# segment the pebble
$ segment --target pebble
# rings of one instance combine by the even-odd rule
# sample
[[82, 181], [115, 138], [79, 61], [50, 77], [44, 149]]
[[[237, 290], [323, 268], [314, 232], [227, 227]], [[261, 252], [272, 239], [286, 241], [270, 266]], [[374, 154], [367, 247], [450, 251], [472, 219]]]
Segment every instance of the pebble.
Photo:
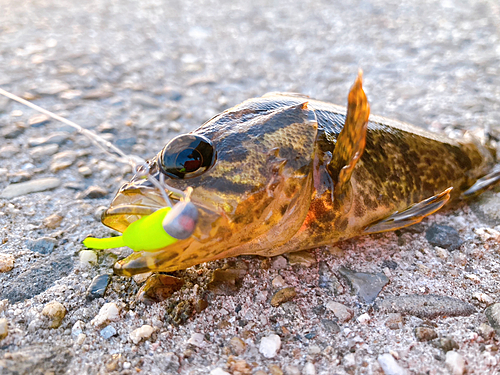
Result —
[[78, 168], [78, 172], [84, 177], [90, 177], [93, 173], [92, 169], [90, 167], [86, 166], [81, 166], [83, 167]]
[[41, 95], [55, 95], [64, 91], [70, 89], [70, 85], [62, 81], [58, 80], [51, 80], [45, 82], [34, 90]]
[[457, 230], [449, 226], [443, 225], [433, 224], [426, 232], [425, 236], [428, 242], [433, 246], [437, 246], [441, 248], [447, 249], [451, 251], [458, 249], [462, 245], [463, 241], [461, 239]]
[[85, 329], [85, 323], [81, 320], [77, 320], [72, 327], [71, 332], [72, 336], [77, 337], [81, 334], [82, 334], [84, 329]]
[[118, 321], [120, 319], [118, 306], [114, 302], [104, 303], [99, 312], [94, 318], [91, 322], [94, 326], [99, 326], [107, 322], [112, 321]]
[[455, 298], [430, 294], [428, 295], [410, 295], [387, 297], [383, 300], [376, 301], [375, 308], [383, 311], [390, 312], [413, 315], [422, 318], [432, 319], [441, 316], [469, 316], [475, 312], [475, 308], [470, 304]]
[[493, 304], [495, 300], [491, 297], [484, 293], [476, 292], [473, 294], [473, 298], [477, 299], [477, 300], [486, 304], [486, 305], [490, 305]]
[[429, 341], [434, 339], [438, 337], [438, 336], [434, 329], [433, 329], [429, 327], [416, 327], [414, 331], [415, 337], [416, 337], [418, 341]]
[[457, 342], [451, 338], [447, 337], [443, 338], [440, 338], [434, 341], [433, 340], [433, 345], [438, 348], [443, 350], [445, 353], [455, 349], [459, 349], [459, 346]]
[[165, 322], [172, 322], [177, 325], [184, 323], [193, 313], [193, 307], [190, 301], [183, 300], [171, 307], [167, 308], [167, 312], [165, 315]]
[[10, 254], [0, 253], [0, 273], [7, 272], [13, 269], [14, 267], [14, 259], [13, 255]]
[[332, 334], [336, 334], [340, 332], [341, 330], [339, 326], [335, 321], [327, 319], [322, 319], [321, 321], [323, 325], [328, 332]]
[[288, 254], [288, 262], [292, 265], [301, 265], [306, 267], [310, 267], [316, 264], [317, 262], [315, 256], [308, 251], [297, 251], [299, 252], [295, 252]]
[[238, 337], [234, 337], [229, 341], [229, 345], [233, 353], [237, 355], [242, 355], [246, 350], [246, 345], [244, 341]]
[[287, 261], [285, 257], [281, 256], [274, 257], [271, 263], [271, 268], [275, 270], [285, 269], [287, 266]]
[[154, 274], [146, 280], [145, 285], [142, 285], [137, 294], [137, 299], [142, 302], [149, 303], [154, 303], [163, 301], [170, 297], [173, 293], [181, 289], [184, 284], [184, 280], [173, 276], [161, 274]]
[[378, 356], [377, 360], [381, 367], [385, 375], [402, 375], [407, 374], [407, 371], [400, 366], [395, 359], [390, 353], [386, 353], [379, 356]]
[[0, 158], [2, 158], [6, 159], [11, 158], [15, 155], [21, 151], [21, 149], [17, 146], [12, 144], [8, 144], [1, 147], [0, 148]]
[[90, 186], [84, 191], [79, 194], [78, 193], [77, 199], [97, 199], [106, 197], [108, 195], [108, 191], [98, 186]]
[[137, 105], [141, 105], [142, 107], [151, 108], [158, 108], [162, 106], [162, 102], [156, 99], [144, 94], [134, 94], [131, 99], [132, 103]]
[[316, 369], [313, 363], [309, 362], [307, 362], [303, 369], [302, 374], [305, 375], [316, 375]]
[[210, 291], [217, 295], [232, 295], [236, 293], [239, 289], [241, 287], [243, 278], [246, 273], [246, 270], [240, 269], [216, 269], [213, 273], [209, 282], [207, 286]]
[[50, 319], [51, 321], [49, 328], [58, 328], [61, 324], [66, 314], [66, 309], [60, 302], [52, 301], [45, 305], [42, 311], [42, 314]]
[[279, 365], [275, 364], [269, 364], [268, 367], [269, 371], [271, 375], [283, 375], [283, 371], [281, 369]]
[[89, 100], [99, 100], [107, 98], [113, 96], [113, 93], [109, 87], [102, 87], [104, 88], [99, 88], [92, 90], [90, 90], [82, 94], [82, 99]]
[[32, 127], [38, 128], [47, 124], [50, 122], [50, 117], [44, 114], [37, 114], [33, 116], [28, 120], [28, 124]]
[[112, 337], [117, 334], [117, 332], [115, 328], [113, 326], [109, 325], [102, 329], [101, 329], [99, 333], [101, 337], [105, 338], [103, 339], [108, 339]]
[[489, 325], [485, 323], [482, 323], [479, 328], [480, 335], [486, 340], [488, 340], [494, 337], [495, 335], [495, 330]]
[[8, 334], [8, 323], [7, 319], [3, 318], [1, 318], [0, 321], [0, 340], [4, 339]]
[[219, 367], [217, 368], [216, 368], [211, 371], [210, 370], [210, 375], [232, 375], [221, 368]]
[[272, 281], [272, 286], [275, 288], [282, 288], [286, 285], [285, 281], [281, 275], [277, 275]]
[[485, 309], [485, 314], [491, 327], [497, 331], [498, 333], [500, 330], [500, 303], [494, 303]]
[[187, 342], [187, 343], [199, 348], [201, 348], [205, 347], [206, 343], [205, 342], [205, 338], [203, 334], [201, 333], [193, 333]]
[[394, 330], [402, 328], [403, 320], [402, 315], [399, 313], [389, 313], [385, 324], [389, 329]]
[[59, 145], [59, 146], [63, 144], [68, 140], [69, 136], [70, 135], [66, 132], [55, 132], [49, 136], [45, 137], [30, 138], [28, 141], [28, 146], [33, 147], [51, 144], [55, 144]]
[[371, 316], [367, 313], [365, 313], [358, 316], [356, 320], [361, 323], [364, 324], [370, 321], [371, 320]]
[[43, 219], [43, 225], [47, 228], [52, 229], [56, 229], [60, 224], [64, 217], [58, 214], [53, 214]]
[[264, 357], [269, 358], [274, 358], [277, 354], [281, 346], [281, 340], [279, 336], [275, 334], [271, 334], [271, 335], [263, 337], [261, 340], [259, 347], [259, 351]]
[[52, 253], [55, 246], [57, 245], [58, 241], [52, 238], [48, 237], [42, 237], [35, 240], [28, 240], [26, 244], [27, 244], [27, 246], [31, 251], [46, 255]]
[[298, 367], [289, 365], [284, 368], [284, 371], [285, 375], [301, 375], [300, 369]]
[[138, 344], [142, 339], [147, 339], [151, 336], [154, 331], [153, 327], [149, 325], [144, 325], [132, 331], [129, 336], [131, 340], [134, 344]]
[[87, 334], [82, 333], [78, 335], [75, 342], [78, 345], [82, 345], [84, 342], [87, 336], [85, 335]]
[[492, 226], [500, 225], [500, 215], [499, 211], [500, 201], [500, 195], [498, 192], [490, 191], [486, 191], [470, 204], [470, 208], [479, 219], [483, 222]]
[[326, 308], [333, 312], [334, 315], [338, 318], [340, 322], [346, 322], [352, 319], [352, 318], [354, 314], [353, 310], [340, 303], [332, 301], [330, 301], [325, 304]]
[[70, 150], [67, 151], [59, 152], [52, 157], [51, 165], [50, 166], [50, 170], [54, 173], [67, 168], [73, 164], [76, 160], [79, 154], [77, 152]]
[[452, 375], [463, 375], [465, 371], [465, 363], [464, 359], [460, 354], [455, 351], [448, 351], [446, 354], [446, 358], [445, 362], [450, 371]]
[[44, 145], [35, 147], [33, 148], [29, 151], [29, 155], [35, 160], [39, 160], [47, 156], [50, 156], [54, 154], [59, 150], [59, 146], [56, 144], [47, 144], [49, 145]]
[[41, 178], [43, 179], [31, 180], [31, 181], [8, 185], [0, 194], [0, 198], [4, 198], [9, 199], [17, 197], [36, 192], [44, 191], [56, 188], [61, 185], [61, 180], [57, 178]]
[[279, 290], [275, 292], [270, 302], [272, 306], [277, 307], [283, 303], [291, 300], [296, 297], [296, 292], [294, 287], [288, 287]]
[[23, 123], [17, 123], [16, 126], [13, 126], [2, 129], [1, 136], [6, 139], [12, 139], [16, 138], [23, 133], [26, 129], [26, 128]]
[[104, 274], [94, 277], [87, 291], [87, 298], [90, 299], [100, 298], [104, 297], [107, 288], [111, 280], [111, 275], [107, 274]]
[[372, 303], [376, 298], [382, 289], [390, 280], [382, 273], [378, 273], [374, 274], [370, 273], [356, 272], [343, 267], [339, 269], [339, 273], [348, 281], [352, 291], [366, 303]]
[[92, 250], [83, 250], [79, 252], [79, 263], [82, 268], [88, 268], [96, 264], [98, 260], [96, 252]]

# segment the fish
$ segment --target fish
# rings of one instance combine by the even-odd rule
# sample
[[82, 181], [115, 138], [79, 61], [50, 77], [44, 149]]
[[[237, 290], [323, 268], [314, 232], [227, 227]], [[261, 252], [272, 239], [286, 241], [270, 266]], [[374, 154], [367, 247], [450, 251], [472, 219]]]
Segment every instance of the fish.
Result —
[[198, 210], [197, 222], [191, 236], [154, 251], [139, 251], [116, 263], [113, 270], [116, 274], [128, 276], [148, 272], [171, 272], [215, 260], [242, 255], [276, 256], [285, 253], [317, 248], [362, 235], [391, 231], [415, 224], [439, 210], [450, 200], [455, 202], [473, 197], [500, 181], [494, 149], [468, 133], [458, 140], [401, 122], [371, 115], [360, 72], [349, 92], [346, 108], [293, 93], [272, 93], [245, 101], [215, 116], [193, 131], [173, 138], [160, 152], [140, 166], [136, 175], [120, 188], [102, 217], [102, 224], [122, 233], [134, 222], [183, 199], [183, 191], [191, 188], [190, 199]]

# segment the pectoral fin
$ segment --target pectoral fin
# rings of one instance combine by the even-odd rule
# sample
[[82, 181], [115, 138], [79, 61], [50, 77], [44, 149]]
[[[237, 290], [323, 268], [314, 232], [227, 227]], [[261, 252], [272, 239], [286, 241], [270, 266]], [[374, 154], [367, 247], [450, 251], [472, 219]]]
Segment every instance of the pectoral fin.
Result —
[[469, 189], [462, 193], [462, 198], [466, 199], [474, 197], [482, 193], [491, 187], [496, 185], [500, 183], [500, 170], [497, 170], [481, 178], [474, 183]]
[[341, 202], [345, 200], [345, 196], [348, 192], [352, 173], [357, 162], [363, 153], [366, 142], [366, 135], [369, 115], [370, 111], [368, 101], [362, 87], [362, 72], [360, 71], [357, 78], [348, 95], [348, 106], [346, 118], [344, 126], [338, 137], [335, 148], [333, 152], [332, 159], [327, 168], [335, 184], [334, 193], [334, 199]]
[[401, 212], [396, 212], [388, 217], [379, 221], [373, 223], [366, 227], [362, 234], [369, 234], [381, 232], [391, 231], [412, 225], [420, 222], [424, 218], [439, 210], [450, 198], [450, 193], [453, 187], [451, 187], [436, 195], [411, 206]]

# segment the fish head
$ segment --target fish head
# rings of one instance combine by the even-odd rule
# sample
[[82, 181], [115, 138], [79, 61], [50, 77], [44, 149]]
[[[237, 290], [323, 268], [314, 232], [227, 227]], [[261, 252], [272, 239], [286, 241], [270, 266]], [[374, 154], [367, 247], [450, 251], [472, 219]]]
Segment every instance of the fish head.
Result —
[[[115, 272], [128, 275], [150, 271], [172, 271], [208, 261], [243, 254], [263, 254], [265, 250], [285, 243], [299, 230], [308, 212], [313, 192], [313, 169], [317, 131], [316, 113], [305, 102], [276, 108], [256, 103], [251, 100], [219, 114], [191, 133], [175, 137], [153, 158], [147, 162], [147, 178], [140, 172], [128, 183], [121, 187], [102, 220], [105, 225], [122, 232], [134, 221], [167, 205], [165, 193], [175, 202], [188, 187], [192, 188], [190, 198], [199, 211], [198, 223], [192, 236], [151, 253], [137, 253], [115, 265]], [[164, 192], [160, 190], [156, 182], [160, 183]]]

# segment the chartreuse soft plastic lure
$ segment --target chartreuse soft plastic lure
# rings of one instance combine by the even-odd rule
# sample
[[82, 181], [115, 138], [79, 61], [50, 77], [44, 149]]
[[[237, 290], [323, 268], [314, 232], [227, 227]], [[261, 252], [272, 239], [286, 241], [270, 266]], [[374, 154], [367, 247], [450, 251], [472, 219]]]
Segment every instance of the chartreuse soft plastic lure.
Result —
[[191, 201], [181, 201], [173, 207], [166, 207], [161, 209], [130, 224], [121, 236], [109, 238], [98, 238], [88, 237], [82, 242], [86, 247], [96, 249], [108, 249], [126, 246], [136, 251], [156, 251], [172, 244], [180, 240], [189, 238], [194, 232], [198, 219], [198, 212], [196, 207]]

